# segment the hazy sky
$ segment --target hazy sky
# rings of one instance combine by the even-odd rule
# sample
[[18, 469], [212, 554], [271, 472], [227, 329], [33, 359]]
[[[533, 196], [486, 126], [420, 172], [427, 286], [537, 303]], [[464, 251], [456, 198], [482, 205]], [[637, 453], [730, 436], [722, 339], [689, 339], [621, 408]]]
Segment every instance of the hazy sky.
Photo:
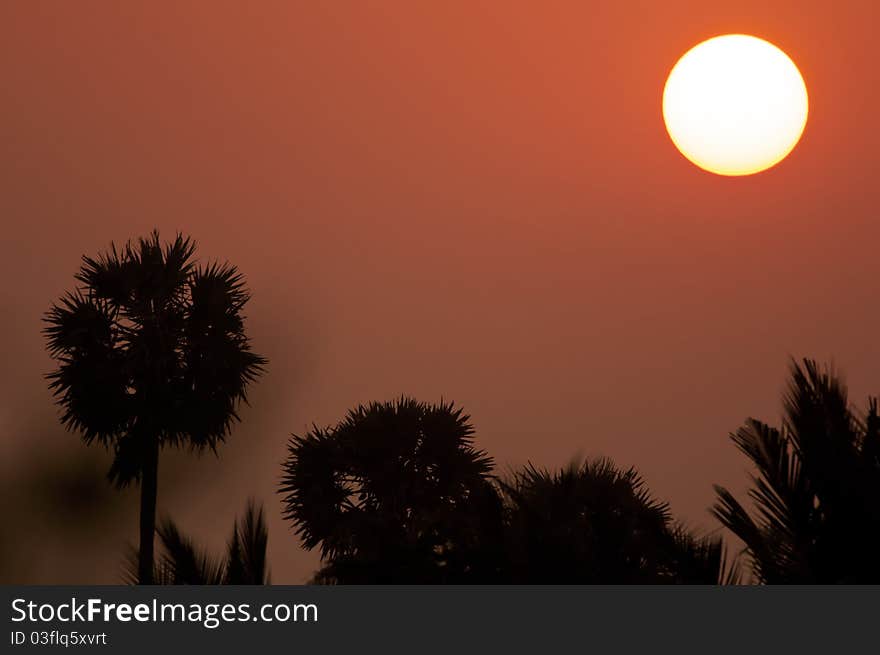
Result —
[[[162, 455], [159, 504], [197, 537], [218, 547], [249, 494], [267, 502], [274, 581], [302, 582], [316, 566], [281, 520], [276, 489], [288, 434], [335, 421], [356, 403], [408, 393], [425, 400], [454, 399], [472, 413], [480, 445], [494, 455], [501, 470], [527, 462], [557, 467], [580, 455], [607, 455], [640, 468], [654, 492], [694, 526], [712, 530], [713, 481], [741, 490], [747, 482], [745, 462], [726, 437], [748, 415], [776, 421], [788, 355], [832, 360], [845, 371], [856, 401], [880, 390], [877, 152], [880, 91], [876, 34], [880, 11], [877, 1], [602, 2], [349, 2], [7, 2], [0, 6], [0, 212], [3, 228], [0, 342], [7, 375], [0, 377], [0, 491], [18, 529], [0, 547], [7, 581], [117, 581], [123, 544], [137, 535], [136, 502], [85, 484], [40, 482], [81, 470], [103, 473], [107, 461], [73, 461], [90, 453], [60, 427], [43, 376], [51, 367], [40, 331], [41, 314], [72, 282], [80, 257], [158, 227], [167, 237], [181, 229], [199, 240], [201, 257], [227, 259], [241, 267], [253, 292], [248, 327], [256, 351], [270, 358], [270, 368], [220, 458]], [[680, 55], [707, 37], [730, 32], [752, 33], [776, 43], [796, 61], [810, 90], [810, 118], [801, 143], [784, 163], [758, 176], [730, 180], [702, 172], [677, 153], [661, 124], [660, 101], [665, 77]]]

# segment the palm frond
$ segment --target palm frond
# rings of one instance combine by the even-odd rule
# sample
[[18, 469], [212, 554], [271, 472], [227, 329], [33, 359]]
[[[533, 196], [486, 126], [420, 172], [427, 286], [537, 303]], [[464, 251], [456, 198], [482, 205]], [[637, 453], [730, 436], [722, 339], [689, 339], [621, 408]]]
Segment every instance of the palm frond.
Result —
[[783, 399], [784, 417], [780, 431], [750, 418], [746, 425], [731, 436], [735, 444], [757, 468], [748, 494], [755, 507], [753, 516], [724, 488], [716, 487], [717, 501], [712, 513], [744, 542], [757, 581], [767, 583], [811, 583], [872, 581], [880, 579], [880, 569], [874, 553], [879, 544], [873, 537], [880, 534], [880, 472], [877, 465], [877, 402], [870, 402], [864, 421], [850, 408], [845, 384], [831, 367], [820, 368], [814, 360], [791, 363], [789, 383]]
[[861, 453], [863, 459], [869, 467], [880, 469], [880, 413], [878, 413], [878, 398], [869, 398], [868, 405], [868, 410], [865, 417], [863, 425], [863, 435]]
[[192, 540], [182, 535], [177, 526], [171, 519], [164, 519], [158, 527], [157, 532], [164, 552], [160, 558], [160, 567], [164, 567], [167, 571], [172, 585], [219, 585], [224, 581], [225, 571], [224, 563], [220, 560], [214, 558], [206, 551], [197, 548]]
[[90, 293], [95, 299], [100, 300], [115, 308], [121, 307], [128, 303], [133, 289], [133, 269], [129, 260], [125, 256], [125, 248], [120, 252], [112, 242], [109, 250], [98, 254], [95, 258], [83, 256], [81, 268], [75, 277]]
[[227, 559], [225, 583], [236, 585], [264, 585], [269, 583], [269, 575], [267, 561], [268, 532], [262, 507], [258, 507], [253, 500], [249, 499], [243, 520], [235, 522], [231, 538], [227, 546]]

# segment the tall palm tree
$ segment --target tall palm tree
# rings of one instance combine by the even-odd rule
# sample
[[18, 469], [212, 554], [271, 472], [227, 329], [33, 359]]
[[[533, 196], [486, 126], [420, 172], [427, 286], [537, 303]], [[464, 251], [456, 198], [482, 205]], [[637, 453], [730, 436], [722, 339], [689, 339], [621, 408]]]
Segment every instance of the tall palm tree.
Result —
[[332, 429], [313, 428], [307, 435], [291, 437], [280, 490], [284, 497], [284, 513], [308, 550], [319, 546], [324, 566], [315, 579], [321, 582], [354, 583], [421, 583], [483, 581], [491, 578], [491, 567], [498, 565], [489, 536], [501, 534], [501, 504], [490, 478], [493, 460], [473, 445], [473, 429], [466, 414], [451, 404], [430, 405], [404, 397], [396, 401], [357, 407]]
[[243, 308], [249, 298], [241, 274], [230, 264], [195, 265], [195, 242], [180, 235], [163, 247], [156, 231], [151, 236], [101, 254], [95, 258], [85, 257], [76, 279], [81, 285], [52, 306], [45, 319], [49, 353], [58, 361], [58, 368], [48, 376], [67, 428], [80, 433], [87, 445], [97, 441], [115, 452], [109, 476], [119, 488], [138, 480], [141, 488], [139, 562], [139, 582], [152, 583], [159, 450], [164, 446], [189, 446], [197, 450], [214, 449], [224, 440], [238, 416], [237, 405], [246, 401], [246, 386], [260, 375], [266, 360], [251, 352], [244, 330]]
[[502, 484], [508, 507], [507, 530], [507, 575], [510, 582], [530, 584], [645, 584], [668, 583], [712, 584], [737, 581], [735, 568], [726, 568], [723, 546], [720, 537], [697, 537], [680, 525], [673, 523], [668, 504], [655, 499], [635, 468], [619, 469], [609, 458], [572, 464], [553, 473], [529, 465]]
[[[183, 535], [174, 521], [168, 518], [162, 520], [157, 530], [162, 548], [161, 555], [154, 568], [153, 579], [156, 584], [171, 585], [269, 585], [269, 574], [266, 555], [268, 539], [268, 532], [262, 507], [258, 507], [254, 501], [249, 500], [243, 520], [234, 521], [231, 536], [228, 540], [225, 559], [214, 557], [207, 551], [195, 545], [193, 540]], [[139, 569], [136, 553], [127, 563], [125, 577], [127, 582], [134, 583], [138, 581]]]
[[765, 583], [880, 583], [880, 477], [880, 422], [877, 399], [870, 399], [864, 415], [850, 408], [846, 387], [830, 368], [821, 369], [813, 360], [804, 360], [802, 364], [791, 363], [791, 378], [784, 399], [784, 419], [778, 429], [752, 418], [731, 436], [738, 449], [750, 459], [757, 469], [748, 495], [755, 508], [751, 514], [725, 487], [716, 486], [717, 500], [712, 513], [744, 542], [756, 579]]

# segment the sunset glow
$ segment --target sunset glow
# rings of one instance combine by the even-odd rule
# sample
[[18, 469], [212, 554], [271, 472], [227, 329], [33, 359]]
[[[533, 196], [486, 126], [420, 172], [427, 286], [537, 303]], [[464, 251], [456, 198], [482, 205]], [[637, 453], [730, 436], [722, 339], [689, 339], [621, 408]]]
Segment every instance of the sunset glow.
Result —
[[[59, 621], [58, 615], [12, 623], [3, 639], [106, 629], [111, 651], [273, 647], [365, 649], [371, 636], [407, 648], [494, 650], [471, 641], [479, 625], [495, 638], [532, 628], [535, 647], [560, 643], [567, 623], [579, 648], [642, 651], [624, 627], [667, 610], [645, 633], [710, 644], [736, 616], [726, 597], [691, 621], [652, 591], [650, 605], [616, 604], [600, 617], [567, 590], [607, 599], [605, 588], [717, 584], [880, 585], [880, 410], [879, 301], [880, 185], [873, 179], [880, 163], [880, 0], [605, 2], [501, 2], [384, 0], [380, 2], [93, 2], [2, 2], [0, 214], [4, 219], [0, 397], [0, 490], [6, 529], [0, 531], [0, 585], [22, 600], [70, 602], [72, 585], [97, 585], [109, 604], [192, 594], [174, 585], [223, 587], [192, 602], [292, 608], [320, 594], [321, 625], [247, 620], [210, 629], [193, 621]], [[781, 655], [749, 617], [779, 615], [764, 602], [798, 609], [781, 631], [814, 640], [830, 611], [850, 606], [816, 600], [810, 617], [785, 589], [772, 599], [747, 592], [739, 634]], [[441, 595], [437, 610], [373, 588], [345, 607], [359, 615], [350, 626], [320, 586], [392, 585], [421, 590], [435, 584], [457, 587], [493, 612]], [[514, 587], [541, 585], [540, 599], [522, 599], [519, 618], [495, 602]], [[582, 628], [584, 616], [618, 642], [598, 645]], [[556, 613], [543, 594], [557, 586], [573, 607]], [[412, 616], [367, 598], [373, 591], [413, 609]], [[349, 647], [313, 627], [360, 640]], [[857, 643], [847, 623], [831, 637]], [[468, 590], [486, 584], [492, 597]]]

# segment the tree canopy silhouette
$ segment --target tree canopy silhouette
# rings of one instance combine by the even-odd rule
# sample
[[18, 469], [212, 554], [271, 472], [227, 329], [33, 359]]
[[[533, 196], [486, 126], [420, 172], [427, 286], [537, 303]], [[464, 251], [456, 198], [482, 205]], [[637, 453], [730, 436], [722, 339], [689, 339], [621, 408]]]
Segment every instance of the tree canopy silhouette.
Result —
[[756, 509], [751, 515], [727, 489], [716, 485], [718, 499], [712, 513], [744, 542], [756, 578], [763, 583], [880, 583], [880, 467], [880, 427], [877, 399], [869, 399], [867, 412], [859, 414], [850, 408], [846, 386], [830, 369], [821, 370], [813, 360], [804, 360], [802, 365], [792, 361], [791, 378], [784, 399], [784, 416], [780, 429], [752, 419], [730, 436], [738, 447], [757, 467], [749, 497]]
[[646, 584], [669, 583], [707, 584], [738, 581], [736, 570], [726, 568], [721, 538], [698, 537], [672, 522], [668, 504], [654, 499], [635, 468], [619, 469], [609, 459], [598, 459], [568, 466], [556, 472], [540, 470], [530, 465], [513, 475], [512, 480], [501, 484], [508, 502], [507, 539], [508, 581], [521, 584]]
[[492, 476], [492, 458], [473, 446], [473, 429], [466, 414], [451, 404], [430, 405], [403, 397], [399, 401], [358, 406], [333, 428], [319, 429], [291, 438], [280, 491], [284, 496], [284, 512], [307, 549], [319, 547], [323, 565], [314, 578], [318, 583], [711, 583], [736, 581], [736, 569], [726, 570], [721, 538], [698, 537], [672, 521], [667, 505], [652, 498], [635, 469], [620, 470], [609, 460], [597, 460], [550, 473], [529, 465], [505, 483]]
[[486, 536], [501, 534], [501, 503], [491, 482], [492, 459], [473, 445], [473, 429], [466, 414], [451, 404], [428, 405], [405, 397], [396, 401], [357, 407], [332, 429], [313, 428], [308, 434], [291, 438], [280, 491], [284, 496], [284, 516], [291, 520], [306, 549], [319, 547], [324, 565], [316, 577], [319, 582], [356, 583], [425, 583], [483, 581], [491, 578], [491, 569], [499, 560], [491, 550], [496, 542]]
[[196, 450], [213, 449], [225, 439], [237, 417], [237, 405], [246, 401], [246, 386], [260, 375], [266, 360], [251, 352], [244, 328], [243, 309], [249, 297], [241, 274], [230, 264], [197, 265], [194, 261], [195, 242], [180, 235], [163, 247], [156, 231], [151, 236], [101, 254], [94, 258], [86, 257], [75, 279], [81, 284], [52, 307], [45, 318], [49, 353], [58, 361], [58, 368], [49, 375], [50, 386], [63, 410], [62, 421], [68, 429], [79, 432], [88, 445], [96, 441], [114, 450], [114, 457], [109, 476], [120, 487], [139, 480], [141, 488], [139, 563], [139, 582], [152, 583], [158, 459], [161, 447], [188, 445]]

